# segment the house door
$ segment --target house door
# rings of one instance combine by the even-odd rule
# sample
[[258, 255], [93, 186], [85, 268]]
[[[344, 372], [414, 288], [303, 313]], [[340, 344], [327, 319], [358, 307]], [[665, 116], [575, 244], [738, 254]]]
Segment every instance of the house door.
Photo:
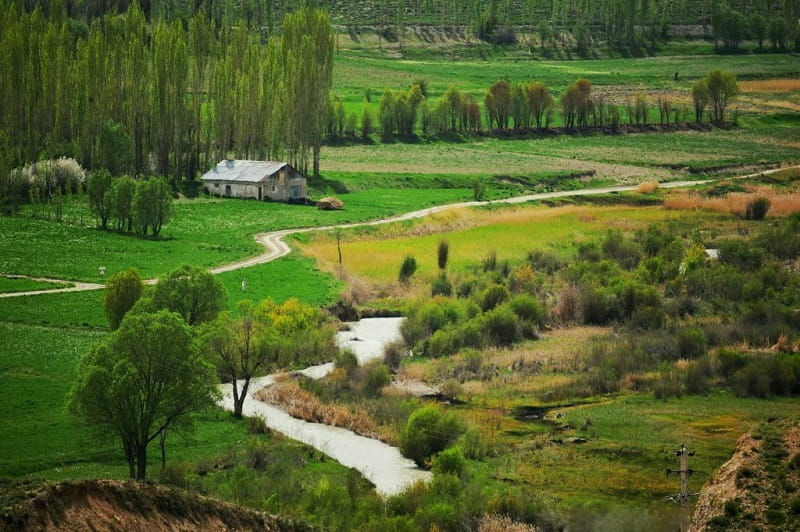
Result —
[[293, 199], [299, 199], [301, 196], [301, 187], [298, 185], [292, 185], [290, 188], [290, 197]]
[[225, 197], [230, 197], [231, 195], [231, 185], [226, 185], [225, 188]]
[[262, 188], [260, 185], [258, 188], [258, 199], [259, 201], [262, 200]]

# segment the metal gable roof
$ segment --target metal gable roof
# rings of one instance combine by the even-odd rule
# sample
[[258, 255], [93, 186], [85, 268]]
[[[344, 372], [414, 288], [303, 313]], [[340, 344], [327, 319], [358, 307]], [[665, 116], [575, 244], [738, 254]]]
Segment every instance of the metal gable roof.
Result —
[[204, 181], [225, 181], [245, 183], [257, 183], [262, 181], [280, 170], [288, 164], [284, 162], [240, 160], [223, 160], [217, 164], [214, 168], [204, 174], [201, 179]]

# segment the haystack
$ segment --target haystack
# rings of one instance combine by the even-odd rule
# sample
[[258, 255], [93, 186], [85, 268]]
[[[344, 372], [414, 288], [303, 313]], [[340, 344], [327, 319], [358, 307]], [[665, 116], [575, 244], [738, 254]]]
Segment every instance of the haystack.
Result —
[[324, 210], [340, 210], [344, 208], [344, 203], [336, 197], [327, 197], [321, 199], [317, 201], [316, 205], [319, 209]]

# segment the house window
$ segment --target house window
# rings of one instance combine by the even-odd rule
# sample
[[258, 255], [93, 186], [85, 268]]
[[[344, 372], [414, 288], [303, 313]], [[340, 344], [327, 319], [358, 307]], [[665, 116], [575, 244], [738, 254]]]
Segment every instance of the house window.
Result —
[[214, 186], [215, 188], [219, 188], [219, 183], [215, 183]]

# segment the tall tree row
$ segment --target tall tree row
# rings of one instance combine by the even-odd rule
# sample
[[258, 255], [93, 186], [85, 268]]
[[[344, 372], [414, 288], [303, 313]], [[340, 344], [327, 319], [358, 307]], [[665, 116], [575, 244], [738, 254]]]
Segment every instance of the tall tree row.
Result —
[[190, 18], [164, 17], [148, 22], [154, 8], [164, 10], [165, 3], [133, 1], [124, 13], [111, 12], [86, 24], [69, 16], [75, 9], [73, 3], [56, 0], [46, 3], [46, 9], [0, 0], [0, 68], [8, 74], [0, 77], [0, 147], [5, 164], [15, 167], [39, 160], [71, 155], [89, 169], [107, 168], [117, 173], [155, 174], [171, 178], [192, 178], [214, 160], [227, 156], [255, 158], [281, 158], [286, 156], [304, 170], [312, 159], [317, 172], [332, 75], [333, 37], [328, 15], [307, 5], [286, 17], [281, 35], [268, 38], [244, 24], [218, 25], [208, 15], [215, 15], [210, 9], [197, 9]]

